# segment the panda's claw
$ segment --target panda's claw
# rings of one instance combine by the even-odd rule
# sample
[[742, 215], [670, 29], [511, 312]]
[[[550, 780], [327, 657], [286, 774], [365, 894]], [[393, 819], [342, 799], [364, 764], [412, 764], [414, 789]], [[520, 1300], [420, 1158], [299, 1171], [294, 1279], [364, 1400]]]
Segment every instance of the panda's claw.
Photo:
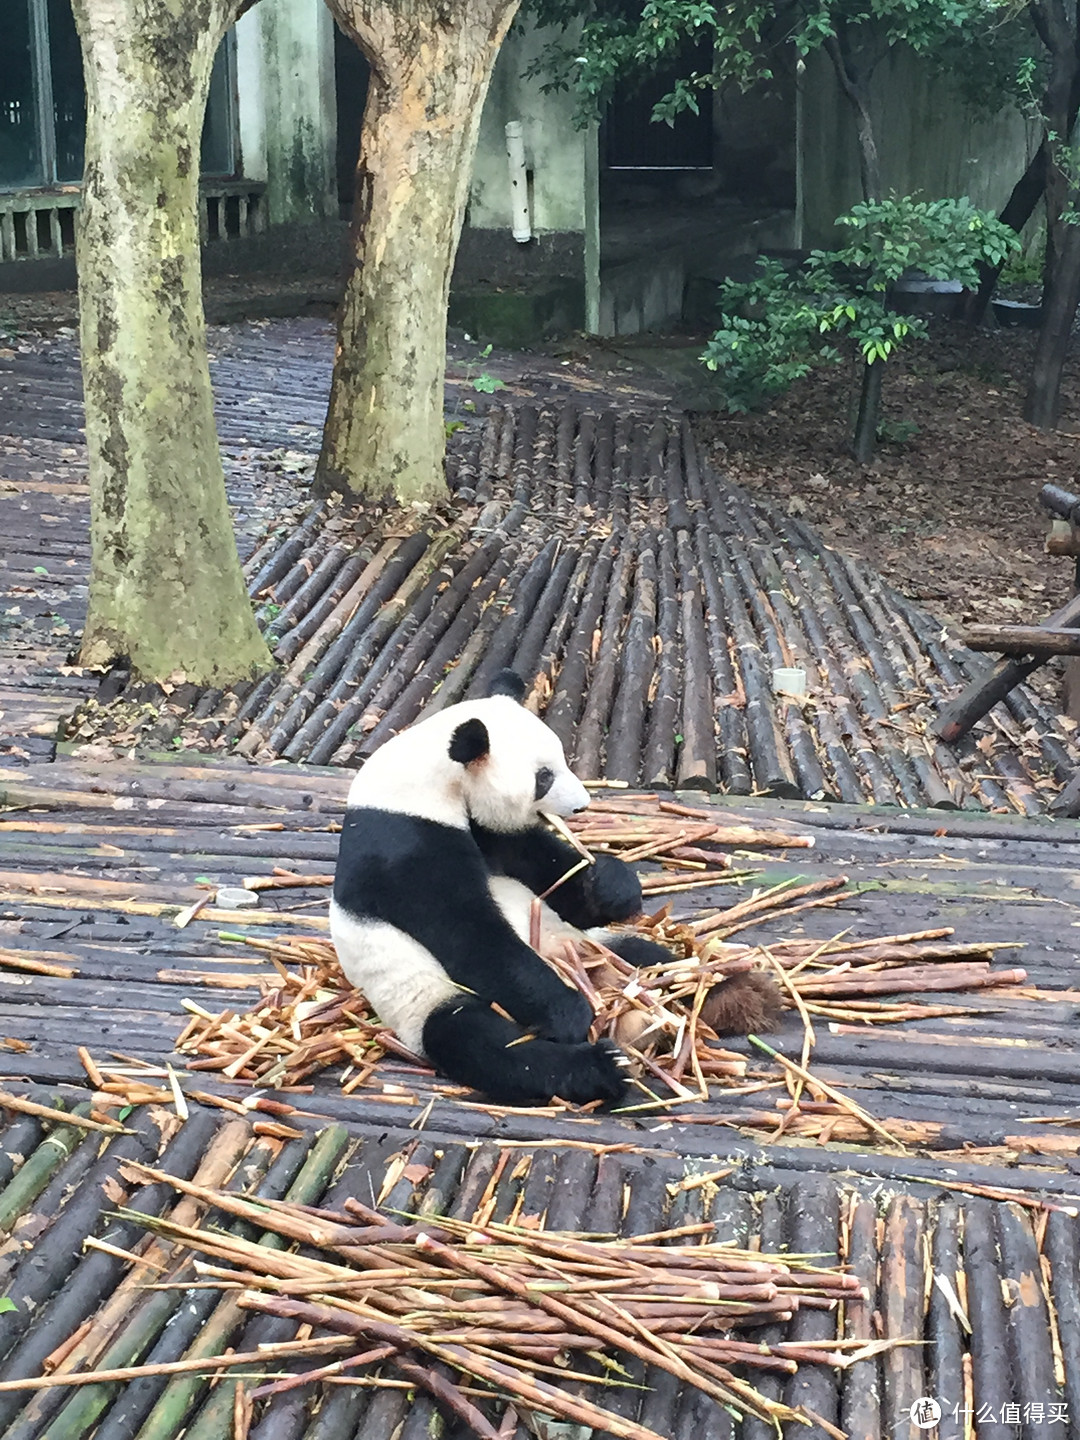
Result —
[[572, 1047], [565, 1071], [558, 1084], [559, 1097], [573, 1104], [585, 1104], [599, 1100], [606, 1105], [613, 1105], [623, 1100], [627, 1092], [628, 1082], [622, 1071], [627, 1059], [611, 1041], [601, 1040], [594, 1044]]

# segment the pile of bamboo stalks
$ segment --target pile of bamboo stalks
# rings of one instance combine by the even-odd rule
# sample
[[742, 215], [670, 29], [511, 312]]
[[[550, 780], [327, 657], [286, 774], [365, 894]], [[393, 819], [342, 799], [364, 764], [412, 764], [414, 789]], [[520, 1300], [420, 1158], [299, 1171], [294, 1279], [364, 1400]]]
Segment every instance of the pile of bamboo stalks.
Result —
[[[743, 1081], [749, 1068], [747, 1057], [719, 1048], [723, 1032], [772, 1029], [779, 1006], [797, 1011], [804, 1024], [804, 1066], [812, 1047], [814, 1018], [844, 1027], [889, 1024], [963, 1013], [952, 1006], [883, 998], [1017, 985], [1027, 980], [1024, 969], [994, 969], [995, 943], [952, 944], [950, 927], [865, 939], [779, 939], [768, 944], [732, 942], [731, 937], [744, 928], [836, 903], [843, 896], [844, 876], [806, 883], [784, 882], [727, 908], [688, 921], [672, 920], [668, 905], [638, 922], [637, 931], [665, 946], [671, 960], [638, 968], [585, 937], [548, 960], [589, 999], [594, 1011], [593, 1037], [610, 1036], [631, 1055], [645, 1105], [667, 1103], [649, 1084], [658, 1080], [675, 1100], [707, 1099], [709, 1081]], [[349, 1094], [372, 1079], [386, 1053], [420, 1064], [382, 1024], [362, 995], [348, 986], [338, 967], [331, 941], [321, 937], [283, 936], [266, 939], [235, 936], [266, 954], [275, 978], [261, 980], [262, 998], [248, 1013], [210, 1011], [185, 1001], [192, 1017], [176, 1044], [192, 1070], [216, 1072], [228, 1079], [290, 1087], [325, 1069], [342, 1064], [342, 1090]], [[459, 1087], [442, 1086], [443, 1093], [456, 1094]]]
[[[842, 1434], [812, 1412], [770, 1399], [730, 1369], [733, 1365], [790, 1375], [805, 1363], [843, 1368], [882, 1349], [880, 1342], [850, 1341], [753, 1343], [736, 1338], [739, 1330], [787, 1322], [803, 1307], [836, 1312], [843, 1335], [842, 1306], [868, 1299], [859, 1278], [794, 1255], [780, 1257], [709, 1242], [714, 1226], [707, 1221], [617, 1241], [472, 1219], [399, 1223], [351, 1198], [340, 1212], [269, 1199], [256, 1202], [133, 1162], [122, 1167], [128, 1181], [169, 1185], [200, 1206], [248, 1222], [267, 1234], [260, 1242], [206, 1221], [200, 1224], [123, 1212], [174, 1247], [180, 1267], [192, 1255], [198, 1282], [233, 1293], [239, 1307], [296, 1322], [301, 1336], [268, 1349], [155, 1366], [52, 1376], [15, 1384], [25, 1388], [123, 1381], [190, 1368], [237, 1370], [234, 1434], [247, 1436], [259, 1400], [316, 1380], [350, 1376], [361, 1384], [418, 1386], [484, 1440], [508, 1433], [489, 1419], [492, 1400], [631, 1440], [664, 1440], [655, 1431], [606, 1409], [593, 1395], [621, 1385], [621, 1361], [633, 1356], [720, 1402], [777, 1425], [788, 1420], [818, 1421], [832, 1437]], [[192, 1282], [165, 1278], [150, 1290]], [[313, 1369], [292, 1369], [312, 1357], [323, 1362]], [[254, 1365], [262, 1382], [248, 1390]], [[309, 1340], [311, 1329], [330, 1334]]]

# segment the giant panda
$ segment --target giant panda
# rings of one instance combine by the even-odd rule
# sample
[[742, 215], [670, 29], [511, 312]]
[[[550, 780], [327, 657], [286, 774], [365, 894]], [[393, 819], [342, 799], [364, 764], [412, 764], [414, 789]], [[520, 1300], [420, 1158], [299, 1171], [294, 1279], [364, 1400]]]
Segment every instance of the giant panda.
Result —
[[[330, 912], [331, 935], [344, 973], [409, 1050], [426, 1056], [444, 1075], [507, 1104], [535, 1104], [557, 1096], [575, 1103], [620, 1101], [627, 1087], [627, 1058], [608, 1040], [589, 1044], [592, 1007], [541, 958], [584, 932], [637, 967], [669, 960], [670, 951], [641, 935], [608, 929], [642, 913], [642, 890], [636, 874], [625, 862], [601, 852], [540, 904], [540, 952], [529, 947], [532, 905], [576, 865], [579, 854], [543, 824], [544, 814], [566, 816], [587, 807], [590, 795], [569, 768], [555, 733], [522, 705], [525, 683], [511, 670], [498, 675], [487, 698], [456, 704], [414, 724], [378, 748], [354, 779], [347, 798]], [[770, 978], [754, 973], [732, 977], [712, 988], [699, 1014], [718, 1035], [773, 1029], [783, 998]]]
[[[609, 1041], [587, 1042], [593, 1012], [582, 993], [568, 986], [529, 945], [512, 922], [511, 880], [530, 897], [547, 891], [580, 857], [542, 824], [544, 813], [567, 816], [588, 806], [589, 793], [569, 769], [558, 736], [521, 704], [525, 687], [519, 676], [504, 670], [486, 698], [455, 704], [415, 723], [379, 747], [354, 778], [347, 798], [330, 911], [331, 935], [344, 973], [409, 1050], [425, 1055], [442, 1074], [506, 1104], [542, 1104], [556, 1095], [572, 1103], [618, 1102], [627, 1088], [626, 1058]], [[563, 922], [584, 931], [628, 919], [641, 911], [641, 887], [631, 867], [603, 853], [554, 892], [548, 903]], [[626, 945], [649, 943], [628, 935]], [[640, 951], [625, 957], [640, 963]]]

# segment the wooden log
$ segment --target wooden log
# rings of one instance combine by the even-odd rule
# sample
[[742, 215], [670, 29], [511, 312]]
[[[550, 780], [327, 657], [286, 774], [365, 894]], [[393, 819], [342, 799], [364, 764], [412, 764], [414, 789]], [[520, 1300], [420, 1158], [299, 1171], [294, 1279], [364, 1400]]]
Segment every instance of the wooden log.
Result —
[[539, 416], [536, 406], [526, 404], [514, 410], [515, 429], [510, 471], [511, 491], [514, 502], [525, 505], [536, 504], [540, 498], [543, 488], [546, 457], [536, 452], [536, 444]]
[[[770, 701], [779, 715], [787, 745], [796, 769], [801, 793], [808, 799], [835, 801], [839, 797], [825, 777], [810, 728], [805, 719], [802, 700], [774, 691], [770, 672], [764, 677]], [[746, 548], [740, 537], [732, 536], [729, 541], [731, 561], [746, 603], [763, 646], [770, 670], [793, 666], [804, 660], [804, 655], [793, 651], [769, 598], [757, 581]]]
[[1048, 1214], [1043, 1247], [1050, 1271], [1048, 1287], [1052, 1303], [1064, 1376], [1063, 1394], [1069, 1410], [1069, 1440], [1075, 1440], [1080, 1430], [1080, 1299], [1075, 1282], [1080, 1265], [1080, 1250], [1075, 1219], [1058, 1212]]
[[905, 805], [918, 808], [924, 801], [918, 776], [904, 748], [896, 742], [892, 732], [892, 713], [866, 664], [865, 658], [853, 643], [848, 621], [837, 602], [831, 581], [815, 549], [810, 549], [802, 533], [792, 521], [783, 526], [796, 542], [795, 559], [811, 602], [821, 617], [830, 643], [835, 649], [851, 694], [868, 723], [867, 731], [873, 738], [873, 749], [886, 763], [899, 799]]
[[0, 1133], [0, 1195], [26, 1159], [37, 1149], [43, 1137], [43, 1126], [40, 1119], [33, 1115], [22, 1115]]
[[543, 718], [559, 737], [568, 754], [572, 752], [586, 692], [588, 675], [591, 667], [594, 639], [603, 611], [616, 558], [621, 548], [622, 537], [611, 536], [604, 542], [580, 600], [577, 621], [565, 646], [553, 696]]
[[1080, 496], [1049, 482], [1041, 487], [1038, 497], [1039, 503], [1052, 514], [1067, 520], [1080, 519]]
[[[943, 709], [931, 726], [932, 732], [952, 744], [1044, 662], [1044, 657], [1036, 655], [1000, 661], [988, 674], [975, 680], [958, 696]], [[1043, 628], [1072, 628], [1080, 619], [1080, 595], [1076, 595], [1043, 622]]]
[[[279, 545], [275, 546], [249, 579], [248, 594], [254, 598], [280, 580], [301, 555], [325, 519], [327, 504], [320, 501], [315, 504], [299, 526]], [[252, 559], [257, 562], [267, 549], [264, 545]]]
[[[1014, 1372], [1024, 1379], [1018, 1390], [1023, 1400], [1036, 1396], [1054, 1397], [1057, 1390], [1053, 1347], [1041, 1259], [1041, 1249], [1033, 1232], [1031, 1217], [1014, 1206], [1004, 1204], [995, 1206], [994, 1217], [999, 1247], [1001, 1281], [1011, 1300], [1006, 1314]], [[1033, 1422], [1030, 1409], [1027, 1413], [1021, 1408], [1021, 1435], [1024, 1440], [1035, 1440], [1044, 1422]]]
[[1080, 817], [1080, 768], [1057, 796], [1051, 802], [1049, 808], [1052, 815], [1063, 818], [1075, 818]]
[[[881, 1260], [880, 1299], [886, 1340], [920, 1341], [922, 1337], [925, 1291], [924, 1238], [925, 1205], [908, 1195], [894, 1198], [887, 1207]], [[884, 1384], [881, 1425], [887, 1434], [896, 1435], [909, 1433], [912, 1404], [926, 1393], [923, 1350], [921, 1344], [901, 1344], [886, 1351], [882, 1358]]]
[[[14, 1302], [15, 1311], [27, 1324], [70, 1275], [82, 1257], [84, 1239], [95, 1232], [104, 1211], [117, 1203], [111, 1196], [119, 1188], [119, 1169], [126, 1160], [153, 1160], [161, 1137], [147, 1110], [135, 1115], [134, 1134], [116, 1136], [93, 1168], [76, 1182], [61, 1175], [58, 1179], [73, 1193], [32, 1253], [16, 1267], [5, 1285], [5, 1293]], [[18, 1321], [5, 1325], [0, 1340], [0, 1355], [6, 1355], [25, 1329]], [[55, 1212], [46, 1191], [38, 1200], [39, 1213], [52, 1216]], [[91, 1140], [89, 1145], [91, 1160], [99, 1152], [99, 1142]], [[56, 1197], [57, 1206], [64, 1197], [63, 1192]]]
[[[172, 1378], [162, 1392], [139, 1433], [141, 1440], [169, 1440], [190, 1413], [193, 1401], [205, 1391], [207, 1382], [204, 1376], [178, 1376]], [[311, 1149], [287, 1192], [289, 1201], [309, 1203], [322, 1194], [348, 1143], [348, 1138], [339, 1127], [325, 1132]], [[247, 1318], [234, 1293], [219, 1299], [197, 1334], [188, 1352], [193, 1356], [217, 1355], [227, 1348]], [[258, 1242], [269, 1249], [285, 1249], [286, 1243], [278, 1234], [267, 1234]], [[222, 1381], [230, 1402], [236, 1379]]]
[[444, 589], [466, 563], [467, 556], [458, 554], [442, 560], [460, 537], [459, 533], [447, 532], [437, 537], [419, 565], [414, 568], [398, 591], [384, 604], [329, 689], [283, 751], [284, 758], [317, 764], [328, 763], [364, 710], [375, 691], [427, 617]]
[[[441, 637], [427, 655], [420, 654], [421, 635], [428, 644], [436, 627], [422, 626], [410, 648], [416, 659], [416, 669], [407, 668], [405, 655], [385, 683], [386, 690], [398, 689], [398, 695], [356, 748], [356, 759], [362, 759], [371, 754], [383, 740], [412, 722], [429, 699], [444, 672], [470, 635], [474, 634], [483, 608], [497, 592], [518, 556], [515, 546], [503, 545], [484, 575], [470, 590], [465, 589], [467, 567], [450, 588], [455, 593], [447, 605], [451, 617], [442, 632]], [[370, 708], [374, 710], [380, 698], [379, 693], [372, 699]], [[456, 613], [450, 608], [456, 603]]]
[[275, 659], [282, 664], [288, 664], [311, 638], [333, 611], [339, 601], [353, 586], [371, 559], [371, 551], [357, 550], [349, 553], [330, 581], [304, 610], [300, 609], [301, 596], [297, 597], [292, 607], [288, 607], [267, 624], [267, 638], [274, 637], [272, 648]]
[[[418, 671], [457, 620], [463, 607], [476, 602], [454, 637], [446, 640], [446, 654], [456, 653], [468, 625], [474, 622], [484, 595], [492, 593], [510, 563], [506, 554], [509, 538], [520, 525], [522, 513], [515, 509], [485, 544], [469, 557], [464, 566], [440, 589], [429, 613], [406, 644], [395, 664], [385, 672], [370, 694], [366, 715], [372, 716], [371, 730], [377, 720], [386, 714], [413, 683], [417, 686], [416, 696], [406, 706], [416, 714], [430, 690]], [[357, 748], [358, 756], [367, 753], [362, 741]], [[483, 591], [479, 599], [474, 595], [477, 589]], [[494, 569], [499, 572], [494, 576], [489, 573]]]
[[599, 537], [591, 537], [580, 551], [576, 565], [560, 605], [540, 646], [538, 655], [531, 642], [528, 651], [524, 648], [528, 635], [524, 639], [512, 666], [518, 673], [532, 677], [532, 689], [538, 701], [544, 696], [553, 696], [556, 678], [567, 653], [568, 640], [581, 614], [584, 596], [598, 561], [602, 543]]
[[601, 753], [617, 678], [621, 635], [630, 583], [635, 561], [635, 542], [631, 536], [623, 535], [603, 606], [603, 618], [591, 680], [586, 696], [580, 724], [577, 728], [573, 748], [573, 768], [578, 775], [589, 780], [602, 776]]
[[[266, 762], [281, 753], [299, 727], [317, 705], [326, 687], [333, 682], [347, 663], [353, 663], [357, 652], [366, 658], [385, 635], [377, 618], [380, 610], [402, 586], [406, 586], [416, 567], [420, 567], [431, 542], [431, 533], [426, 529], [402, 540], [364, 594], [332, 643], [324, 647], [319, 634], [303, 647], [286, 677], [292, 693], [291, 703], [268, 734], [265, 721], [255, 722], [267, 737], [259, 749], [259, 757]], [[421, 589], [427, 573], [422, 567], [408, 593]], [[300, 671], [301, 656], [310, 664], [321, 649], [321, 655], [310, 671]], [[253, 754], [251, 741], [245, 735], [242, 754]], [[359, 597], [360, 581], [352, 589]]]
[[572, 461], [573, 505], [578, 514], [594, 504], [592, 477], [592, 470], [597, 428], [597, 417], [589, 411], [584, 411], [579, 416], [576, 435], [574, 441]]
[[247, 756], [254, 755], [288, 706], [293, 696], [307, 674], [314, 668], [343, 633], [354, 635], [356, 631], [353, 627], [357, 610], [372, 587], [376, 585], [402, 543], [398, 537], [384, 540], [349, 591], [342, 597], [325, 623], [294, 659], [279, 681], [266, 706], [253, 720], [251, 725], [236, 747], [236, 753]]
[[1006, 655], [1080, 655], [1080, 629], [1073, 627], [1026, 626], [1016, 625], [984, 625], [967, 625], [961, 632], [961, 640], [970, 648], [977, 651], [993, 651]]
[[698, 525], [693, 536], [697, 573], [703, 584], [705, 603], [705, 622], [713, 690], [714, 719], [718, 736], [718, 774], [728, 792], [747, 796], [753, 789], [744, 711], [745, 694], [736, 675], [728, 640], [728, 628], [725, 622], [726, 609], [719, 581], [709, 548], [709, 534], [703, 525]]
[[580, 415], [574, 404], [565, 403], [559, 408], [554, 447], [553, 463], [554, 513], [561, 520], [565, 520], [574, 514], [574, 505], [572, 479], [573, 475], [575, 441]]
[[[33, 1328], [27, 1328], [28, 1315], [0, 1371], [0, 1379], [10, 1381], [40, 1374], [42, 1362], [112, 1292], [128, 1262], [101, 1249], [86, 1253], [61, 1290], [40, 1312], [33, 1313]], [[217, 1119], [208, 1112], [196, 1110], [166, 1148], [160, 1164], [171, 1173], [191, 1174], [217, 1126]], [[140, 1186], [127, 1206], [136, 1215], [159, 1215], [172, 1194], [164, 1183]], [[127, 1249], [144, 1233], [136, 1218], [113, 1221], [102, 1238], [121, 1249]], [[23, 1405], [25, 1396], [15, 1391], [0, 1395], [0, 1425], [8, 1436], [10, 1423]], [[15, 1311], [8, 1319], [18, 1322]]]
[[[877, 1211], [873, 1202], [850, 1195], [841, 1224], [841, 1259], [864, 1287], [865, 1293], [844, 1300], [844, 1338], [869, 1343], [874, 1339], [873, 1316], [878, 1304]], [[839, 1424], [851, 1440], [880, 1440], [882, 1387], [880, 1373], [880, 1356], [871, 1356], [853, 1364], [847, 1373], [841, 1393]]]
[[[307, 577], [299, 586], [291, 597], [283, 602], [279, 596], [272, 613], [269, 605], [261, 607], [257, 617], [271, 651], [275, 650], [282, 636], [286, 635], [305, 616], [333, 584], [349, 561], [353, 580], [361, 573], [363, 563], [355, 546], [339, 541], [322, 545], [321, 557], [314, 547], [301, 558], [301, 570], [307, 570]], [[343, 594], [348, 585], [337, 593]]]
[[542, 583], [550, 567], [550, 554], [545, 554], [547, 547], [537, 553], [529, 543], [517, 557], [505, 580], [483, 609], [473, 630], [450, 665], [437, 669], [434, 690], [424, 707], [424, 714], [436, 711], [464, 699], [473, 681], [473, 676], [491, 654], [495, 637], [502, 625], [505, 614], [516, 634], [521, 615], [513, 607], [522, 584], [528, 577], [533, 594]]
[[[914, 680], [923, 686], [934, 704], [943, 702], [953, 681], [946, 672], [952, 670], [951, 662], [926, 666], [927, 646], [911, 624], [911, 608], [902, 596], [892, 590], [876, 575], [850, 563], [845, 557], [845, 569], [868, 614], [879, 628], [887, 627], [894, 632], [907, 664], [913, 672]], [[979, 800], [973, 792], [971, 776], [962, 769], [952, 749], [936, 737], [926, 736], [933, 760], [956, 801], [964, 808], [974, 808]], [[995, 782], [990, 788], [977, 781], [980, 791], [986, 790], [987, 799], [998, 790]], [[932, 659], [945, 658], [940, 646], [932, 653]]]
[[[822, 689], [820, 670], [814, 659], [814, 646], [806, 623], [816, 620], [811, 604], [797, 608], [789, 602], [787, 589], [774, 546], [754, 543], [747, 547], [747, 554], [756, 575], [767, 592], [769, 603], [780, 625], [793, 662], [806, 670], [812, 696]], [[818, 736], [818, 750], [823, 760], [828, 762], [839, 798], [850, 803], [860, 803], [865, 797], [864, 789], [828, 700], [812, 705], [809, 719]]]
[[[821, 560], [851, 630], [871, 664], [877, 678], [879, 689], [891, 717], [901, 710], [909, 697], [902, 677], [905, 667], [888, 624], [875, 628], [848, 577], [854, 567], [846, 564], [844, 558], [824, 547], [821, 552]], [[918, 779], [925, 803], [937, 808], [954, 809], [958, 803], [927, 755], [922, 734], [913, 735], [901, 726], [901, 748]]]
[[536, 603], [513, 653], [511, 667], [524, 679], [530, 691], [542, 669], [541, 661], [543, 654], [556, 655], [561, 647], [550, 647], [545, 644], [558, 617], [577, 610], [573, 602], [574, 582], [582, 584], [586, 575], [588, 561], [595, 553], [596, 543], [587, 543], [582, 547], [572, 541], [562, 546], [543, 591]]
[[[763, 1253], [779, 1254], [788, 1243], [787, 1230], [788, 1196], [777, 1191], [764, 1193], [760, 1206], [760, 1216], [757, 1228]], [[775, 1429], [768, 1422], [748, 1414], [743, 1420], [741, 1430], [743, 1440], [775, 1440]], [[756, 1387], [768, 1400], [780, 1401], [784, 1383], [778, 1376], [766, 1374], [755, 1381]], [[787, 1338], [789, 1333], [788, 1326], [781, 1323], [771, 1323], [756, 1333], [761, 1344], [772, 1346]]]
[[[941, 1440], [961, 1440], [965, 1432], [963, 1416], [965, 1337], [956, 1310], [964, 1291], [961, 1270], [959, 1229], [960, 1209], [956, 1201], [947, 1198], [936, 1205], [931, 1251], [931, 1280], [927, 1301], [926, 1336], [929, 1343], [926, 1361], [928, 1394], [938, 1397], [943, 1410], [939, 1433]], [[952, 1412], [953, 1405], [959, 1405], [956, 1419]]]
[[[800, 1182], [791, 1198], [789, 1213], [788, 1249], [795, 1253], [814, 1255], [814, 1264], [824, 1268], [837, 1266], [839, 1210], [837, 1188], [834, 1182], [823, 1177], [814, 1177]], [[784, 1401], [793, 1407], [801, 1405], [835, 1427], [839, 1420], [839, 1389], [835, 1372], [826, 1367], [803, 1367], [786, 1385]], [[836, 1337], [836, 1320], [829, 1311], [800, 1306], [788, 1328], [788, 1338], [796, 1342], [829, 1340]], [[829, 1440], [828, 1432], [819, 1425], [812, 1423], [802, 1429], [807, 1440]]]
[[770, 669], [746, 610], [746, 599], [739, 586], [733, 564], [725, 545], [713, 535], [711, 552], [718, 567], [728, 623], [733, 636], [745, 694], [745, 718], [748, 747], [756, 790], [762, 793], [790, 798], [803, 797], [802, 786], [797, 778], [773, 702]]
[[972, 1328], [970, 1343], [975, 1411], [986, 1406], [985, 1418], [980, 1417], [978, 1424], [979, 1440], [1015, 1440], [1016, 1427], [1005, 1423], [1002, 1418], [1004, 1406], [1009, 1403], [1022, 1403], [1027, 1398], [1021, 1387], [1022, 1378], [1014, 1368], [1008, 1345], [1007, 1319], [998, 1262], [993, 1203], [973, 1198], [964, 1204], [964, 1262], [966, 1275], [967, 1311]]
[[[0, 1192], [0, 1231], [8, 1232], [45, 1189], [56, 1172], [68, 1160], [85, 1135], [85, 1131], [73, 1125], [56, 1125], [26, 1160], [21, 1168]], [[89, 1105], [83, 1104], [74, 1108], [74, 1117], [82, 1117], [88, 1115]], [[21, 1323], [17, 1320], [12, 1320], [13, 1329]], [[29, 1318], [24, 1311], [23, 1323]]]
[[633, 589], [624, 635], [619, 646], [620, 667], [606, 739], [603, 773], [605, 778], [636, 784], [641, 774], [646, 712], [656, 663], [657, 566], [654, 548], [656, 536], [646, 531], [640, 541], [634, 574]]
[[686, 738], [679, 729], [681, 697], [686, 685], [681, 659], [679, 583], [675, 547], [670, 529], [665, 529], [659, 534], [658, 611], [655, 643], [658, 648], [642, 761], [641, 782], [650, 788], [669, 788], [674, 781], [676, 757]]
[[552, 537], [535, 556], [516, 584], [506, 582], [507, 600], [503, 604], [498, 598], [494, 603], [499, 606], [494, 627], [481, 659], [474, 671], [466, 692], [471, 699], [486, 696], [497, 674], [509, 665], [534, 614], [537, 610], [552, 578], [561, 546], [560, 538]]
[[618, 527], [628, 524], [630, 519], [631, 474], [636, 471], [639, 476], [643, 475], [644, 437], [636, 435], [636, 418], [621, 411], [615, 413], [615, 424], [613, 442], [610, 500], [612, 522]]
[[717, 747], [707, 636], [702, 605], [702, 586], [687, 531], [680, 531], [677, 540], [677, 558], [681, 599], [681, 625], [683, 656], [681, 711], [682, 744], [678, 752], [676, 786], [679, 790], [692, 788], [715, 792], [717, 779], [716, 753]]

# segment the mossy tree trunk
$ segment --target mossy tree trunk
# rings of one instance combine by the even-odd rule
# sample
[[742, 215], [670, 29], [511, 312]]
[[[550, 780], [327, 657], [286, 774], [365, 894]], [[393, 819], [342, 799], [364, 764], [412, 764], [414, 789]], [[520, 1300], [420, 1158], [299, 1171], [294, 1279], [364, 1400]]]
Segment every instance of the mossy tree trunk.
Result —
[[519, 2], [516, 0], [327, 0], [335, 19], [362, 49], [371, 67], [357, 172], [352, 265], [344, 299], [328, 414], [315, 484], [324, 493], [335, 491], [381, 498], [389, 492], [405, 502], [434, 500], [443, 492], [445, 339], [449, 286], [465, 210], [482, 107], [498, 52]]
[[83, 51], [87, 98], [86, 167], [77, 247], [83, 371], [90, 481], [92, 555], [88, 614], [81, 652], [82, 664], [100, 666], [125, 655], [140, 679], [163, 679], [179, 671], [195, 683], [224, 684], [269, 667], [270, 657], [254, 622], [236, 550], [213, 414], [202, 305], [197, 205], [200, 143], [212, 61], [226, 30], [243, 7], [238, 0], [72, 0]]

